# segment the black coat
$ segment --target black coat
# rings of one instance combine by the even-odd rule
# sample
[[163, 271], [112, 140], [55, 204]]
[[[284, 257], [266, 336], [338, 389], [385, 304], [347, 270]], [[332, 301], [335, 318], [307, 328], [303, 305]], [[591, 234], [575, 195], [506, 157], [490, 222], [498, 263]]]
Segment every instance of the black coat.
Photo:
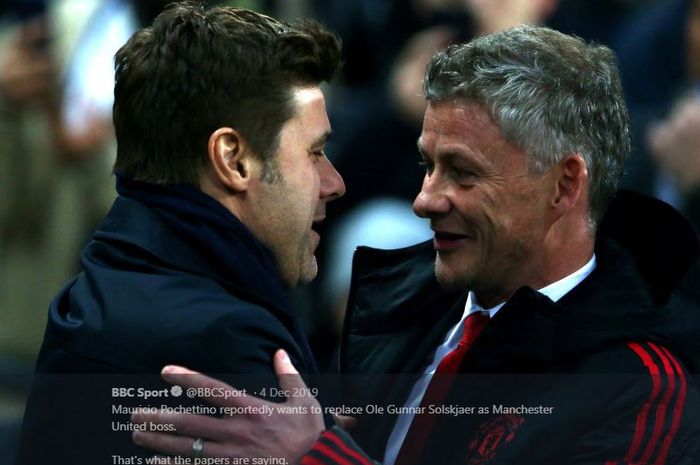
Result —
[[[437, 415], [436, 425], [417, 464], [565, 464], [648, 463], [689, 464], [700, 451], [700, 400], [697, 375], [700, 371], [700, 273], [697, 237], [684, 219], [664, 203], [629, 193], [619, 194], [600, 228], [596, 245], [597, 267], [590, 276], [556, 303], [528, 287], [517, 291], [487, 325], [466, 356], [443, 405], [475, 409]], [[346, 404], [363, 406], [403, 406], [418, 372], [422, 373], [433, 352], [463, 313], [467, 293], [442, 291], [433, 277], [435, 253], [430, 242], [397, 251], [384, 251], [362, 248], [356, 252], [350, 301], [340, 359], [341, 372], [354, 374], [346, 378]], [[397, 415], [363, 414], [351, 435], [369, 456], [380, 460]], [[327, 453], [329, 447], [348, 455], [338, 444], [361, 451], [345, 433], [330, 430], [309, 454], [324, 463], [340, 463]], [[550, 413], [527, 413], [498, 410], [502, 407], [524, 407], [553, 407]]]
[[[301, 373], [313, 374], [316, 368], [300, 324], [283, 298], [265, 290], [263, 283], [281, 284], [276, 270], [267, 265], [269, 261], [249, 259], [266, 252], [246, 230], [230, 238], [230, 246], [239, 251], [240, 261], [221, 265], [208, 245], [187, 240], [172, 230], [154, 210], [135, 200], [120, 196], [82, 254], [83, 271], [60, 292], [51, 304], [44, 341], [37, 364], [35, 384], [25, 414], [18, 464], [51, 463], [112, 463], [112, 456], [151, 455], [131, 444], [130, 433], [112, 431], [112, 421], [127, 423], [130, 415], [112, 413], [112, 405], [182, 404], [183, 398], [144, 399], [113, 396], [112, 387], [161, 389], [169, 387], [157, 375], [165, 364], [177, 364], [222, 378], [237, 387], [255, 390], [262, 386], [277, 386], [271, 358], [278, 348], [285, 348]], [[254, 275], [253, 269], [263, 270], [264, 274]]]

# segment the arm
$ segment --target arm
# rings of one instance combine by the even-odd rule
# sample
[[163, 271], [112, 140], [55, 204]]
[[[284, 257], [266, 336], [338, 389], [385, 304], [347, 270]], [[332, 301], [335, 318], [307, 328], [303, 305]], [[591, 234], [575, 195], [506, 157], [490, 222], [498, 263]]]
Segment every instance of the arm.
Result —
[[473, 17], [476, 25], [478, 35], [485, 35], [504, 30], [522, 24], [542, 24], [557, 7], [557, 2], [552, 0], [463, 0], [463, 4]]
[[3, 103], [17, 107], [36, 105], [46, 107], [56, 106], [57, 100], [57, 67], [48, 46], [51, 36], [47, 18], [41, 16], [21, 25], [4, 40], [0, 49], [0, 98]]
[[685, 193], [691, 191], [700, 185], [700, 132], [700, 103], [696, 96], [689, 96], [680, 101], [675, 111], [667, 118], [650, 129], [648, 133], [648, 144], [656, 162], [663, 169], [670, 174], [681, 191]]
[[[164, 379], [185, 389], [208, 389], [212, 392], [228, 392], [230, 396], [204, 396], [203, 400], [225, 413], [219, 418], [207, 416], [176, 413], [140, 413], [132, 416], [132, 422], [142, 424], [172, 425], [177, 434], [142, 431], [135, 431], [132, 438], [136, 444], [168, 454], [191, 456], [195, 438], [203, 438], [202, 456], [215, 458], [266, 457], [284, 458], [288, 464], [299, 463], [309, 465], [348, 463], [343, 457], [350, 456], [368, 465], [373, 463], [359, 448], [346, 433], [336, 426], [324, 432], [322, 408], [309, 391], [284, 351], [280, 350], [275, 354], [274, 365], [281, 389], [290, 392], [307, 392], [302, 396], [289, 396], [284, 403], [274, 403], [250, 396], [226, 384], [185, 368], [172, 366], [165, 367], [162, 373]], [[246, 409], [257, 409], [257, 413], [242, 413]], [[347, 424], [348, 419], [341, 419], [340, 423]]]

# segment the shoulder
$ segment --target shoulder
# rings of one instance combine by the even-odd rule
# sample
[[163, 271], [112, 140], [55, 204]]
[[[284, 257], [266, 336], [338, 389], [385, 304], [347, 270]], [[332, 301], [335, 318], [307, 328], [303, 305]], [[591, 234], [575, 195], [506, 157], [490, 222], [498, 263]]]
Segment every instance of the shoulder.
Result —
[[648, 376], [653, 375], [660, 375], [687, 376], [688, 371], [682, 359], [662, 344], [649, 340], [634, 340], [617, 343], [611, 343], [607, 346], [591, 352], [577, 360], [572, 371], [579, 373], [602, 373], [635, 374]]
[[635, 463], [681, 463], [696, 452], [700, 452], [700, 418], [695, 412], [700, 411], [700, 398], [696, 381], [688, 371], [679, 357], [667, 348], [654, 341], [631, 341], [607, 350], [603, 350], [586, 358], [577, 371], [585, 373], [586, 393], [581, 392], [582, 397], [593, 396], [595, 408], [585, 416], [599, 419], [596, 426], [580, 437], [583, 443], [600, 445], [600, 449], [609, 455], [599, 459]]
[[129, 286], [123, 281], [113, 291], [97, 295], [93, 292], [76, 290], [76, 286], [90, 286], [89, 280], [79, 278], [72, 288], [58, 297], [52, 305], [49, 323], [44, 344], [44, 354], [52, 348], [60, 348], [69, 353], [102, 361], [129, 371], [146, 372], [157, 372], [166, 364], [180, 364], [196, 370], [214, 373], [272, 371], [272, 354], [279, 348], [285, 348], [294, 359], [299, 350], [287, 326], [272, 310], [230, 293], [213, 281], [190, 276], [153, 276], [151, 285]]

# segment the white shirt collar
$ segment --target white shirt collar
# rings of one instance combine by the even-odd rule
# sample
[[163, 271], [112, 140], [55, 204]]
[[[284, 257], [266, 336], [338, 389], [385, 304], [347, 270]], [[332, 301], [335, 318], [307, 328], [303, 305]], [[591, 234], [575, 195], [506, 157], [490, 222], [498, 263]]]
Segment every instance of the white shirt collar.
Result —
[[[595, 254], [585, 265], [569, 275], [538, 290], [541, 293], [555, 302], [557, 301], [583, 281], [596, 267], [596, 259]], [[471, 290], [468, 295], [462, 320], [471, 314], [477, 312], [488, 312], [491, 319], [500, 310], [507, 301], [505, 301], [493, 307], [486, 309], [481, 306], [477, 303], [474, 293]]]

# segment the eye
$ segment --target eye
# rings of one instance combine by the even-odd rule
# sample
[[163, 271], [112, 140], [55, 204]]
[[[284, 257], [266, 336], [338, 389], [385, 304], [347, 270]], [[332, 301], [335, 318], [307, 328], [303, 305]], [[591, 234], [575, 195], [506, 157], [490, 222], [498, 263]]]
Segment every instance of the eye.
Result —
[[314, 150], [313, 149], [310, 153], [311, 158], [312, 157], [314, 161], [318, 161], [326, 156], [325, 152], [326, 151], [322, 148]]
[[428, 175], [431, 175], [434, 169], [434, 164], [430, 161], [425, 158], [421, 157], [418, 162], [421, 167], [423, 167]]
[[473, 176], [474, 174], [472, 171], [455, 167], [452, 168], [452, 172], [455, 176], [462, 177], [469, 176]]
[[463, 183], [467, 183], [472, 182], [475, 178], [477, 174], [472, 171], [467, 169], [463, 169], [455, 167], [452, 167], [450, 170], [451, 177], [458, 182]]

